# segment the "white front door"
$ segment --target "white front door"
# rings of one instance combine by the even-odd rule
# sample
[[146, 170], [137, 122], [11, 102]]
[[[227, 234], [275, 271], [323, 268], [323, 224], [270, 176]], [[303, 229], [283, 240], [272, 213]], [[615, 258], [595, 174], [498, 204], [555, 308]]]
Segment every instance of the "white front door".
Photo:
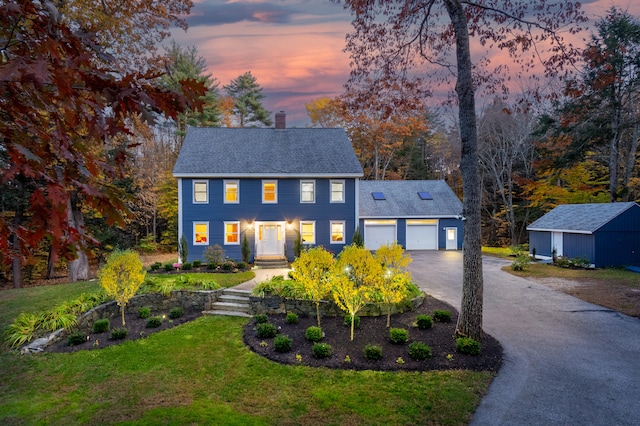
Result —
[[280, 256], [284, 255], [284, 224], [277, 222], [264, 222], [262, 223], [258, 223], [256, 229], [256, 256]]

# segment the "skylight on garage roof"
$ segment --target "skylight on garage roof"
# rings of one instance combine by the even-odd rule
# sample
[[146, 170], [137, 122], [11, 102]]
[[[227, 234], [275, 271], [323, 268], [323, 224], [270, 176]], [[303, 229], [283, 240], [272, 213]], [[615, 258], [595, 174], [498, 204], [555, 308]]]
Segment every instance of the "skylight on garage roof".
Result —
[[432, 200], [433, 198], [431, 194], [429, 192], [425, 191], [419, 191], [418, 193], [419, 197], [423, 200]]
[[371, 193], [374, 200], [386, 200], [386, 198], [383, 192], [373, 192]]

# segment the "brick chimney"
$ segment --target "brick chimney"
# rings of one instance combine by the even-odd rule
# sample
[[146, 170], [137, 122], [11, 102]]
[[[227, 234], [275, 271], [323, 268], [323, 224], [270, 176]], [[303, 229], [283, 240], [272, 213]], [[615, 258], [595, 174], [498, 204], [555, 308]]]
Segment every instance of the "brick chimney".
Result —
[[275, 129], [286, 129], [286, 115], [284, 111], [281, 111], [275, 114]]

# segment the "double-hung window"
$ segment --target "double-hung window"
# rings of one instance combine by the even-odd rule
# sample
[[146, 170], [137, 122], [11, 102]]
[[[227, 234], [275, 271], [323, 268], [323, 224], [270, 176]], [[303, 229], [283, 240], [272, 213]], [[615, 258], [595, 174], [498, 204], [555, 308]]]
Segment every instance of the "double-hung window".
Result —
[[239, 244], [239, 235], [240, 223], [236, 221], [229, 221], [224, 223], [224, 232], [225, 244], [230, 245], [235, 245]]
[[300, 192], [301, 196], [300, 203], [315, 203], [315, 181], [311, 180], [304, 180], [300, 182]]
[[208, 245], [209, 237], [209, 222], [194, 222], [193, 225], [194, 235], [193, 240], [195, 245]]
[[239, 203], [239, 181], [235, 180], [224, 180], [224, 203], [226, 204]]
[[303, 244], [315, 244], [316, 237], [315, 236], [315, 221], [300, 221], [300, 231], [301, 239]]
[[330, 180], [330, 203], [345, 203], [345, 180]]
[[197, 180], [193, 182], [193, 204], [203, 204], [208, 203], [208, 181], [204, 180]]
[[263, 180], [262, 183], [262, 201], [264, 204], [269, 203], [275, 204], [278, 202], [277, 195], [277, 180]]
[[345, 221], [330, 221], [331, 240], [331, 244], [345, 244]]

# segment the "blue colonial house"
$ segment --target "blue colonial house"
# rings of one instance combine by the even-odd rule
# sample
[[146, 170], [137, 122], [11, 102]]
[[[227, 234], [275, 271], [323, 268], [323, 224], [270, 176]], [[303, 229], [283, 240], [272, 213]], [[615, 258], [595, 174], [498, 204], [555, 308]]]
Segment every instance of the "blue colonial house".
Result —
[[[428, 232], [437, 232], [437, 245], [430, 244], [428, 248], [444, 247], [445, 236], [440, 229], [456, 228], [456, 241], [462, 239], [461, 222], [453, 224], [461, 210], [460, 205], [447, 200], [452, 209], [446, 212], [446, 218], [439, 218], [428, 206], [438, 204], [444, 182], [409, 188], [371, 187], [362, 179], [363, 171], [345, 131], [338, 128], [286, 128], [284, 113], [278, 113], [275, 128], [189, 128], [173, 172], [178, 181], [179, 234], [188, 240], [189, 260], [201, 259], [209, 246], [220, 245], [227, 256], [237, 260], [242, 259], [241, 245], [245, 236], [251, 249], [250, 261], [273, 258], [294, 260], [294, 243], [299, 236], [305, 246], [322, 246], [336, 254], [351, 242], [357, 226], [365, 230], [365, 244], [373, 249], [390, 239], [383, 240], [373, 228], [384, 221], [397, 220], [393, 240], [406, 245], [407, 226], [437, 226], [436, 230], [429, 228]], [[368, 202], [372, 192], [383, 192], [390, 202], [398, 196], [420, 197], [419, 190], [434, 196], [409, 212], [401, 213], [402, 208], [410, 207], [408, 201], [383, 215], [371, 209]], [[367, 197], [366, 203], [361, 203], [361, 197]], [[389, 217], [392, 211], [397, 217]]]
[[632, 265], [640, 265], [640, 205], [634, 202], [621, 202], [618, 203], [570, 204], [558, 206], [528, 226], [530, 251], [538, 258], [551, 258], [555, 250], [555, 255], [571, 258], [587, 258], [594, 267], [614, 267]]

